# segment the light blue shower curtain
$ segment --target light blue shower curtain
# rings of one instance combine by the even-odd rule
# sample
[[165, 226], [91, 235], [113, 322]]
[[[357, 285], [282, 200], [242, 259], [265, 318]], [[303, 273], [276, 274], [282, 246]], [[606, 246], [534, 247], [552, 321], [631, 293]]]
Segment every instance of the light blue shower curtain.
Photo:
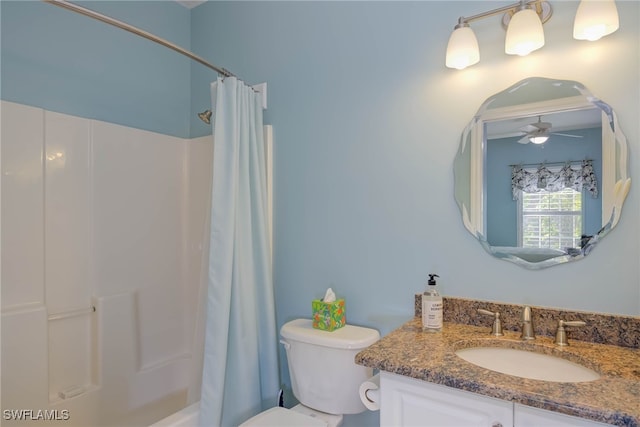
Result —
[[261, 95], [232, 76], [212, 83], [212, 100], [214, 116], [214, 153], [207, 310], [200, 416], [200, 426], [235, 426], [264, 409], [276, 405], [279, 385], [275, 315], [270, 247], [267, 220], [267, 190]]

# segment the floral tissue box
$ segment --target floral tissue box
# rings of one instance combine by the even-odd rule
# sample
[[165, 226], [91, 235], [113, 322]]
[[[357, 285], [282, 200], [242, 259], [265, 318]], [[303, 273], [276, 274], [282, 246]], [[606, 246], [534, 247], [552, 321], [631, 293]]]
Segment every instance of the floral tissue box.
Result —
[[312, 309], [313, 313], [312, 320], [312, 327], [318, 329], [328, 331], [333, 331], [346, 325], [345, 304], [344, 299], [339, 299], [333, 302], [326, 302], [316, 299], [312, 301]]

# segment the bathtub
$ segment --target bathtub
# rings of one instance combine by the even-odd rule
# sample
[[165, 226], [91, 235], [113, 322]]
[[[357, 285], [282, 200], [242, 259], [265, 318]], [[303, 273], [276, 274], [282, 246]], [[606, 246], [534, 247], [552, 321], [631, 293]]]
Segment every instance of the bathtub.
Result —
[[199, 415], [199, 402], [197, 402], [151, 425], [150, 427], [198, 427]]

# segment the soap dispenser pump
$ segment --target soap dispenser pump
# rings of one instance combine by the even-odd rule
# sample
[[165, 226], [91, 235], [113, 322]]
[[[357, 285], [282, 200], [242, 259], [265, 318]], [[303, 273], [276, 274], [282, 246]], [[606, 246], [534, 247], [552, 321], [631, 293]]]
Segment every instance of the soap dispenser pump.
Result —
[[436, 274], [429, 274], [430, 277], [427, 284], [427, 288], [423, 294], [422, 299], [422, 322], [423, 330], [427, 332], [439, 332], [442, 330], [443, 318], [443, 304], [442, 297], [437, 288], [435, 277], [440, 277]]

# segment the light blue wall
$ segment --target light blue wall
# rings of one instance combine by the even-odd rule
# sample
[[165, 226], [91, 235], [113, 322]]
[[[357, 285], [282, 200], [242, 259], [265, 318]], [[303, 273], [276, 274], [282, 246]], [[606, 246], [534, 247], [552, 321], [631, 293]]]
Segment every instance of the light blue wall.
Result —
[[[1, 0], [1, 99], [83, 117], [95, 119], [187, 138], [190, 133], [190, 80], [191, 60], [154, 43], [105, 24], [40, 1], [9, 1]], [[190, 11], [174, 2], [160, 1], [88, 1], [79, 4], [139, 27], [186, 48], [190, 48]]]
[[[490, 257], [464, 228], [453, 195], [453, 162], [462, 130], [486, 98], [529, 76], [578, 80], [616, 109], [634, 160], [640, 151], [639, 10], [639, 2], [619, 2], [621, 30], [595, 44], [573, 40], [571, 30], [578, 2], [553, 2], [554, 16], [545, 26], [547, 46], [525, 58], [506, 56], [502, 50], [504, 34], [497, 17], [473, 24], [481, 47], [481, 63], [462, 72], [446, 69], [443, 63], [448, 38], [459, 16], [468, 16], [509, 2], [440, 1], [416, 2], [213, 2], [195, 8], [192, 14], [192, 49], [224, 66], [250, 83], [269, 82], [269, 105], [264, 117], [275, 127], [275, 284], [278, 325], [297, 317], [310, 317], [311, 300], [321, 296], [330, 285], [346, 300], [347, 322], [375, 327], [385, 334], [413, 316], [413, 295], [423, 290], [429, 272], [438, 273], [444, 294], [462, 297], [640, 315], [639, 186], [633, 185], [619, 225], [586, 260], [533, 272]], [[198, 109], [208, 103], [208, 81], [194, 73], [192, 100]], [[639, 162], [631, 161], [631, 176], [640, 176]], [[368, 425], [362, 418], [349, 419], [350, 425]]]
[[[209, 2], [192, 10], [192, 46], [194, 51], [225, 66], [250, 83], [269, 82], [269, 105], [265, 119], [275, 127], [275, 274], [280, 323], [298, 316], [308, 316], [310, 301], [332, 285], [346, 300], [349, 321], [374, 326], [386, 332], [411, 316], [413, 294], [422, 290], [428, 272], [437, 272], [447, 295], [631, 314], [640, 314], [638, 203], [638, 186], [633, 186], [619, 226], [587, 260], [533, 272], [488, 256], [462, 225], [453, 197], [452, 164], [462, 129], [486, 98], [529, 75], [578, 80], [614, 107], [628, 139], [632, 156], [639, 151], [637, 118], [640, 111], [639, 54], [639, 3], [619, 2], [621, 30], [595, 44], [573, 40], [570, 32], [578, 2], [554, 2], [554, 16], [545, 26], [547, 46], [526, 58], [510, 57], [502, 54], [503, 33], [497, 18], [480, 21], [476, 27], [482, 59], [479, 65], [460, 72], [443, 67], [446, 43], [456, 19], [504, 2]], [[208, 102], [208, 81], [194, 74], [193, 104], [204, 105]], [[638, 174], [638, 162], [631, 162], [631, 176]]]
[[[550, 140], [543, 145], [528, 144], [524, 145], [516, 143], [520, 137], [503, 138], [488, 141], [486, 159], [486, 197], [485, 201], [487, 208], [487, 242], [493, 246], [517, 246], [517, 201], [513, 200], [511, 185], [511, 170], [510, 165], [524, 163], [529, 164], [563, 162], [571, 160], [578, 161], [587, 158], [592, 159], [596, 177], [602, 177], [602, 169], [601, 128], [567, 131], [573, 135], [579, 135], [584, 138], [575, 138], [559, 135], [552, 135]], [[590, 235], [596, 234], [602, 228], [602, 204], [601, 191], [595, 199], [585, 190], [584, 204], [583, 233]], [[600, 183], [597, 189], [601, 190]]]

